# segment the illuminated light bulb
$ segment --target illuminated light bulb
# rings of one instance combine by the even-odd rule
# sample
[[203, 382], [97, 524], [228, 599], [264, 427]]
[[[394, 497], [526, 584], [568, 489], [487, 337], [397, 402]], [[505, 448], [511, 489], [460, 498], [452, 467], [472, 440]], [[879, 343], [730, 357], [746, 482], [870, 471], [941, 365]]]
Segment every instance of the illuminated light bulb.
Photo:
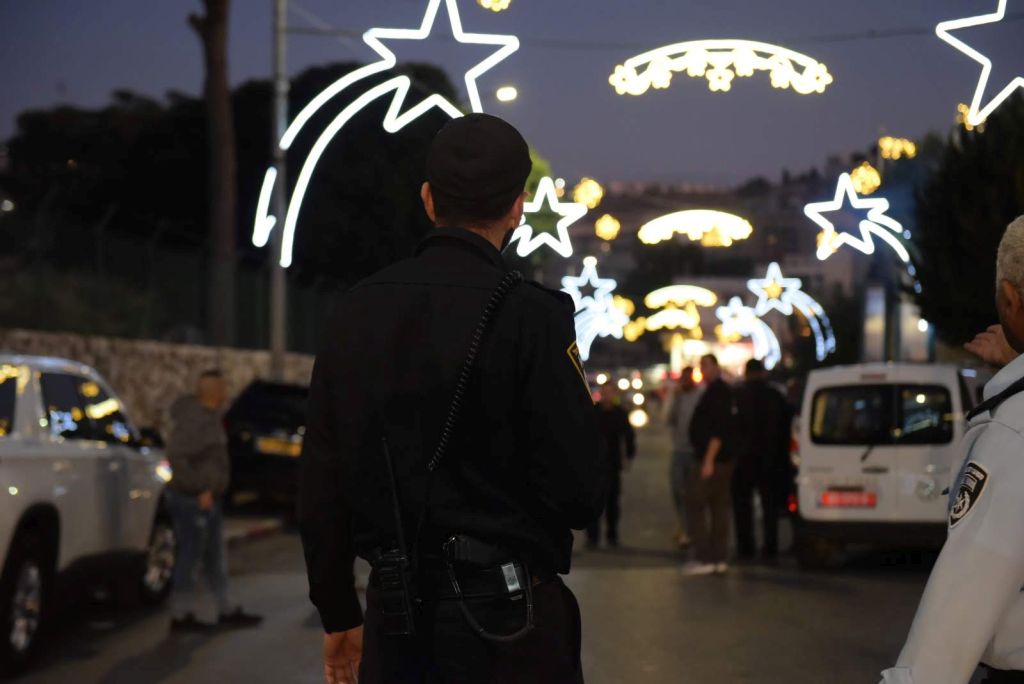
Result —
[[637, 393], [633, 395], [632, 400], [635, 406], [639, 406], [643, 405], [645, 401], [644, 394]]
[[595, 379], [598, 385], [604, 385], [608, 380], [608, 376], [603, 373], [599, 373]]
[[[827, 260], [839, 247], [846, 244], [868, 255], [873, 254], [875, 250], [874, 236], [880, 238], [890, 246], [905, 265], [910, 263], [909, 253], [897, 236], [901, 236], [904, 230], [900, 223], [885, 214], [889, 208], [889, 201], [883, 198], [858, 198], [851, 175], [844, 173], [839, 177], [834, 198], [830, 201], [810, 203], [805, 206], [804, 211], [805, 215], [821, 228], [824, 234], [819, 241], [817, 255], [819, 260]], [[847, 203], [855, 209], [868, 209], [867, 219], [859, 222], [860, 237], [848, 232], [839, 232], [833, 223], [826, 219], [822, 214], [840, 211]]]
[[[373, 28], [363, 34], [363, 41], [380, 56], [380, 60], [346, 74], [322, 91], [302, 109], [288, 127], [278, 144], [280, 149], [287, 151], [303, 129], [327, 103], [354, 84], [396, 68], [397, 56], [382, 42], [389, 40], [425, 40], [431, 36], [442, 2], [446, 8], [452, 37], [460, 44], [493, 46], [496, 51], [464, 73], [464, 80], [471, 111], [483, 112], [477, 79], [520, 48], [516, 36], [468, 33], [463, 31], [457, 0], [429, 0], [421, 25], [416, 29], [395, 29]], [[300, 169], [281, 228], [283, 232], [279, 260], [282, 267], [288, 268], [292, 262], [295, 231], [303, 202], [316, 166], [333, 139], [353, 117], [376, 100], [391, 94], [392, 98], [382, 123], [386, 132], [395, 133], [435, 107], [454, 119], [464, 115], [455, 104], [439, 94], [431, 94], [416, 105], [405, 110], [407, 97], [412, 90], [412, 81], [408, 76], [397, 75], [361, 94], [343, 108], [326, 127], [314, 143]], [[273, 229], [281, 224], [280, 218], [270, 214], [270, 200], [278, 175], [274, 166], [266, 170], [258, 204], [252, 238], [253, 244], [258, 247], [265, 246]]]
[[926, 402], [926, 395], [922, 394], [917, 394], [916, 397], [916, 402], [919, 404], [925, 404]]
[[635, 313], [636, 309], [635, 303], [631, 299], [617, 295], [613, 295], [613, 306], [627, 316], [631, 316]]
[[12, 201], [8, 199], [4, 199], [0, 204], [0, 211], [7, 213], [12, 211], [15, 209], [15, 205]]
[[[514, 231], [509, 244], [517, 243], [516, 252], [521, 258], [527, 256], [542, 246], [548, 247], [564, 258], [572, 257], [573, 249], [568, 233], [568, 227], [586, 215], [587, 209], [584, 205], [571, 202], [560, 202], [557, 198], [557, 182], [549, 177], [544, 177], [540, 181], [533, 199], [524, 205], [524, 213], [521, 225]], [[556, 223], [557, 237], [545, 232], [535, 234], [528, 218], [542, 211], [545, 206], [562, 218]]]
[[618, 381], [617, 385], [620, 390], [625, 391], [629, 389], [630, 383], [628, 379], [623, 378]]
[[854, 188], [859, 195], [869, 195], [876, 191], [881, 185], [881, 177], [879, 172], [869, 162], [864, 161], [850, 173]]
[[631, 385], [634, 390], [641, 390], [643, 387], [643, 382], [641, 378], [636, 378], [632, 381]]
[[992, 70], [992, 61], [979, 51], [952, 35], [952, 31], [1000, 22], [1005, 19], [1007, 0], [1000, 0], [997, 9], [993, 13], [940, 22], [936, 27], [936, 34], [940, 39], [971, 58], [982, 66], [974, 96], [964, 119], [965, 123], [975, 127], [983, 123], [999, 105], [1000, 106], [1017, 88], [1024, 88], [1024, 75], [1017, 75], [986, 104], [982, 104]]
[[802, 290], [802, 281], [797, 278], [785, 278], [778, 263], [771, 262], [763, 279], [749, 279], [747, 285], [749, 290], [758, 297], [758, 301], [753, 308], [758, 316], [763, 316], [773, 309], [787, 316], [792, 316], [796, 309], [808, 323], [809, 329], [808, 333], [814, 335], [816, 344], [816, 357], [820, 362], [836, 350], [836, 341], [830, 321], [821, 305]]
[[707, 237], [708, 243], [704, 246], [729, 247], [736, 241], [748, 239], [753, 232], [753, 227], [750, 222], [738, 216], [717, 210], [685, 210], [657, 218], [643, 225], [638, 232], [639, 239], [645, 244], [651, 245], [671, 239], [675, 234], [686, 235], [691, 241], [704, 243]]
[[502, 86], [496, 92], [496, 98], [501, 102], [506, 102], [504, 103], [515, 101], [518, 97], [518, 91], [516, 87], [512, 86]]
[[604, 188], [595, 179], [584, 177], [576, 186], [573, 191], [573, 200], [578, 203], [585, 205], [588, 209], [595, 209], [601, 202], [605, 193]]
[[9, 486], [8, 488], [8, 492], [11, 496], [15, 496], [19, 494], [19, 489], [15, 486]]
[[924, 319], [920, 319], [917, 324], [918, 330], [922, 333], [926, 333], [929, 331], [930, 325], [928, 321]]
[[699, 384], [703, 382], [704, 377], [702, 372], [700, 368], [696, 367], [693, 371], [693, 379], [695, 384]]
[[642, 409], [637, 408], [630, 412], [629, 417], [629, 421], [631, 426], [637, 429], [643, 428], [649, 424], [649, 415]]
[[478, 5], [485, 9], [487, 9], [497, 13], [505, 10], [509, 8], [512, 0], [477, 0]]
[[621, 229], [621, 223], [615, 218], [609, 214], [605, 214], [595, 222], [595, 234], [601, 239], [608, 241], [616, 239]]
[[609, 81], [619, 95], [640, 95], [652, 88], [661, 89], [669, 87], [674, 73], [683, 73], [690, 77], [707, 79], [709, 89], [714, 92], [729, 92], [736, 77], [751, 77], [757, 71], [768, 72], [772, 86], [781, 89], [790, 89], [800, 94], [822, 93], [834, 80], [825, 65], [806, 55], [778, 46], [762, 42], [743, 40], [697, 40], [670, 45], [638, 55], [615, 67]]
[[963, 126], [968, 132], [973, 131], [976, 127], [980, 131], [984, 129], [983, 124], [976, 125], [972, 124], [969, 117], [970, 107], [964, 103], [957, 104], [957, 110], [956, 123]]
[[915, 158], [917, 154], [917, 145], [912, 141], [905, 138], [897, 138], [890, 136], [884, 136], [879, 139], [878, 143], [879, 151], [883, 159], [890, 160], [898, 160], [904, 157], [911, 159]]

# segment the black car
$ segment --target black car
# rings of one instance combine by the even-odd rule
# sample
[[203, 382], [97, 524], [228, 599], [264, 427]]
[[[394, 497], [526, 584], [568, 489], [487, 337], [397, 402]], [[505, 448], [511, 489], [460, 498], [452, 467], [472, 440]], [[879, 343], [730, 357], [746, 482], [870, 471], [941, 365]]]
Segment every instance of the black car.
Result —
[[251, 383], [238, 397], [227, 412], [225, 419], [231, 463], [231, 489], [228, 500], [236, 504], [256, 498], [267, 502], [294, 503], [297, 494], [298, 458], [301, 452], [309, 392], [308, 386], [285, 384], [257, 380]]

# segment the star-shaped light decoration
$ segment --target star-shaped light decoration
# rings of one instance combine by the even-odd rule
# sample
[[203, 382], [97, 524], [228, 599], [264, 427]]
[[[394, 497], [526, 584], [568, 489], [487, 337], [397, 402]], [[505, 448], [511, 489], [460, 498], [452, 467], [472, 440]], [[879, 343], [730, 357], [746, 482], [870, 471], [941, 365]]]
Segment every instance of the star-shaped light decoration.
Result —
[[[817, 257], [824, 261], [837, 251], [844, 243], [866, 254], [873, 254], [875, 250], [873, 235], [878, 237], [888, 244], [905, 264], [910, 262], [910, 255], [897, 236], [904, 235], [903, 227], [895, 220], [885, 215], [889, 208], [889, 201], [881, 197], [863, 198], [858, 196], [850, 175], [845, 172], [839, 176], [834, 200], [807, 204], [804, 209], [805, 215], [817, 224], [823, 231], [822, 238], [818, 244]], [[826, 213], [841, 211], [847, 203], [854, 209], [867, 211], [867, 219], [859, 222], [858, 226], [860, 233], [859, 237], [849, 232], [838, 232], [834, 224], [822, 215]]]
[[[587, 209], [584, 205], [573, 202], [562, 202], [558, 200], [555, 182], [551, 177], [543, 177], [540, 182], [533, 199], [525, 205], [522, 223], [514, 232], [509, 244], [517, 243], [515, 252], [521, 257], [527, 256], [544, 244], [564, 258], [572, 257], [573, 249], [567, 228], [586, 215]], [[529, 221], [529, 217], [540, 212], [546, 206], [561, 217], [556, 225], [557, 237], [547, 232], [536, 233]]]
[[[576, 306], [577, 312], [587, 308], [593, 308], [604, 310], [614, 307], [614, 300], [613, 293], [617, 286], [617, 282], [613, 279], [599, 277], [597, 271], [597, 258], [590, 256], [583, 260], [584, 266], [579, 276], [566, 276], [562, 278], [562, 290], [571, 296]], [[583, 295], [583, 288], [588, 286], [594, 289], [593, 295]]]
[[1004, 19], [1006, 11], [1007, 0], [999, 0], [997, 10], [992, 13], [941, 22], [936, 27], [936, 34], [942, 40], [970, 57], [982, 66], [977, 86], [965, 121], [972, 126], [982, 125], [995, 109], [1005, 101], [1017, 87], [1024, 88], [1024, 74], [1014, 78], [986, 104], [982, 106], [992, 68], [992, 61], [979, 51], [952, 35], [951, 32], [960, 29], [996, 23]]
[[776, 262], [772, 262], [769, 266], [764, 279], [748, 279], [748, 289], [758, 297], [758, 301], [754, 308], [757, 314], [761, 316], [774, 309], [787, 316], [792, 315], [793, 309], [792, 294], [801, 290], [803, 282], [798, 278], [785, 278], [782, 273], [780, 265]]
[[719, 307], [715, 312], [721, 323], [721, 331], [724, 336], [750, 337], [754, 348], [754, 357], [763, 361], [766, 369], [770, 370], [781, 361], [781, 349], [777, 338], [771, 328], [762, 320], [758, 316], [755, 310], [744, 305], [739, 297], [733, 297], [726, 306]]
[[753, 308], [757, 316], [763, 316], [773, 309], [787, 316], [792, 316], [795, 308], [805, 318], [814, 335], [816, 344], [816, 357], [820, 362], [836, 350], [836, 340], [828, 317], [819, 303], [802, 290], [802, 281], [798, 278], [785, 278], [778, 263], [773, 261], [768, 267], [765, 279], [748, 279], [748, 289], [758, 297], [758, 301]]

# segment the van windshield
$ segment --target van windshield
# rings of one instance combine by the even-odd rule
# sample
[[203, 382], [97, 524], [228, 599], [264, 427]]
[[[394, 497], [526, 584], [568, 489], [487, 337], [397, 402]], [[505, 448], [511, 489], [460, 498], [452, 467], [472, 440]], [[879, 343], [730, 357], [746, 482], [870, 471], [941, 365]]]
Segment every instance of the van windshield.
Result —
[[812, 441], [817, 444], [844, 445], [909, 445], [948, 444], [953, 438], [953, 416], [950, 392], [942, 386], [881, 384], [877, 385], [856, 385], [825, 388], [816, 392], [812, 403], [811, 432]]

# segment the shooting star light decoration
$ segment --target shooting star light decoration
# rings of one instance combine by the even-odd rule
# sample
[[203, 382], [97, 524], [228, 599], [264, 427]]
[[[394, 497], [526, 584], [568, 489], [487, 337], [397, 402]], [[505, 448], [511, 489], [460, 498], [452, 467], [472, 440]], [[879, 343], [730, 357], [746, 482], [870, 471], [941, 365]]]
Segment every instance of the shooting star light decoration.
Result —
[[728, 92], [735, 77], [750, 77], [757, 71], [768, 71], [773, 88], [790, 88], [800, 94], [822, 93], [834, 80], [824, 64], [806, 55], [778, 46], [756, 41], [727, 39], [687, 41], [659, 48], [631, 58], [616, 67], [608, 80], [618, 94], [642, 95], [651, 88], [660, 89], [668, 88], [675, 73], [684, 73], [688, 76], [707, 79], [709, 89], [714, 92]]
[[748, 279], [748, 289], [758, 297], [758, 301], [753, 308], [757, 316], [763, 316], [773, 309], [787, 316], [792, 316], [795, 309], [804, 317], [815, 337], [817, 361], [822, 361], [836, 349], [836, 341], [830, 321], [821, 305], [802, 290], [802, 281], [798, 278], [785, 278], [778, 263], [773, 261], [769, 266], [766, 275], [763, 279]]
[[964, 121], [972, 127], [982, 125], [991, 113], [1007, 99], [1016, 88], [1024, 88], [1024, 75], [1019, 75], [1014, 78], [986, 104], [982, 105], [992, 69], [992, 61], [979, 51], [953, 36], [951, 32], [961, 29], [996, 23], [1005, 19], [1007, 0], [1000, 0], [997, 9], [992, 13], [941, 22], [936, 27], [936, 34], [942, 40], [980, 64], [982, 68], [973, 98]]
[[733, 297], [726, 306], [719, 307], [716, 311], [716, 315], [721, 322], [722, 331], [724, 335], [751, 339], [754, 351], [754, 357], [763, 361], [766, 369], [771, 370], [781, 361], [781, 349], [777, 338], [771, 328], [761, 319], [753, 308], [744, 305], [739, 297]]
[[[524, 205], [524, 214], [521, 224], [512, 235], [509, 246], [516, 242], [516, 253], [521, 257], [526, 257], [544, 244], [563, 257], [568, 259], [574, 252], [568, 232], [568, 228], [587, 214], [587, 206], [576, 202], [562, 202], [558, 199], [556, 183], [551, 177], [545, 177], [540, 180], [534, 199]], [[533, 227], [529, 222], [528, 216], [539, 213], [545, 205], [561, 217], [556, 225], [557, 236], [544, 232], [535, 233]]]
[[[465, 73], [464, 80], [472, 112], [482, 112], [483, 108], [476, 80], [520, 48], [516, 36], [468, 33], [463, 30], [456, 0], [430, 0], [419, 29], [397, 29], [373, 28], [364, 33], [363, 40], [382, 59], [347, 74], [330, 85], [303, 108], [288, 127], [278, 144], [281, 150], [287, 151], [308, 122], [330, 101], [355, 84], [377, 74], [389, 71], [397, 65], [396, 55], [383, 42], [393, 40], [421, 41], [431, 37], [442, 1], [446, 8], [452, 37], [459, 44], [493, 46], [494, 52]], [[291, 265], [295, 230], [306, 192], [317, 164], [330, 143], [353, 117], [375, 100], [393, 94], [392, 100], [382, 122], [386, 132], [395, 133], [430, 110], [436, 107], [452, 118], [462, 117], [463, 113], [449, 100], [438, 94], [432, 94], [403, 112], [412, 86], [411, 78], [403, 75], [394, 77], [364, 92], [343, 108], [321, 133], [303, 163], [292, 192], [284, 222], [280, 265], [286, 268]], [[252, 239], [256, 247], [265, 247], [280, 218], [270, 214], [270, 204], [279, 170], [272, 166], [266, 172], [259, 196]]]
[[[621, 340], [629, 317], [616, 302], [613, 293], [618, 283], [613, 279], [599, 277], [597, 271], [597, 258], [587, 256], [584, 260], [584, 266], [579, 276], [567, 276], [562, 279], [563, 291], [571, 296], [576, 306], [575, 326], [578, 346], [581, 358], [585, 361], [589, 359], [591, 347], [597, 337], [613, 337]], [[583, 288], [588, 286], [594, 289], [593, 295], [583, 295]]]

